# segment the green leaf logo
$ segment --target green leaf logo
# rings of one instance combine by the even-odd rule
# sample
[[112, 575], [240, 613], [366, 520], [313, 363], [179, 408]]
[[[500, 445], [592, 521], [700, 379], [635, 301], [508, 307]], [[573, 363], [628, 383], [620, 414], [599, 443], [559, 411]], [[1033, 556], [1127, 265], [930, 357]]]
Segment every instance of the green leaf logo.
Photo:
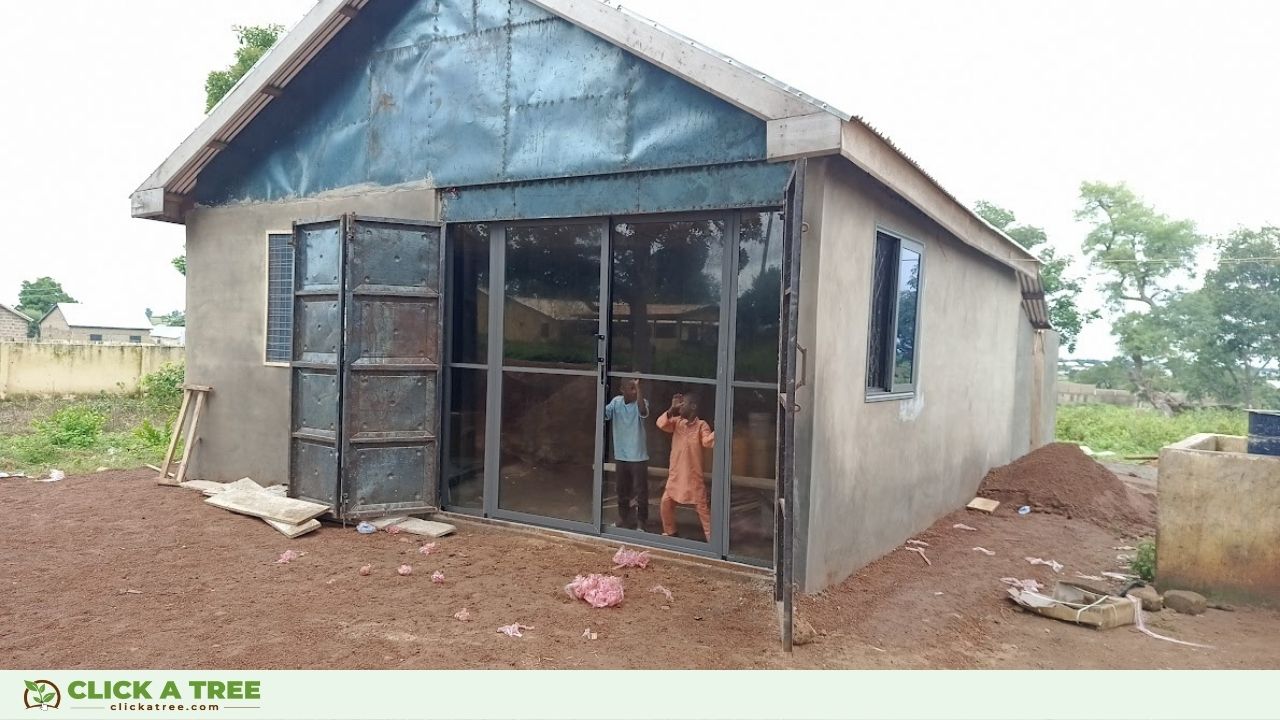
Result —
[[42, 686], [34, 682], [30, 681], [24, 681], [26, 686], [28, 690], [32, 692], [39, 693], [42, 691]]

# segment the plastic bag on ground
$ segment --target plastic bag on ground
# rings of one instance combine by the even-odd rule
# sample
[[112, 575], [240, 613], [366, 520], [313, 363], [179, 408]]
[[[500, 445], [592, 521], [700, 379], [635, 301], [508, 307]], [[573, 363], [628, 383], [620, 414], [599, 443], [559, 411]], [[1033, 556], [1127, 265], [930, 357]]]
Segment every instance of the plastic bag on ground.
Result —
[[436, 542], [432, 542], [424, 545], [419, 548], [419, 553], [425, 556], [428, 556], [434, 552], [437, 546]]
[[504, 626], [498, 628], [497, 632], [503, 633], [511, 637], [523, 637], [522, 630], [534, 630], [533, 626], [527, 626], [517, 623]]
[[306, 553], [290, 549], [283, 552], [276, 561], [276, 564], [286, 564], [298, 558], [302, 557]]
[[437, 584], [445, 582], [445, 575], [442, 571], [438, 570], [432, 574], [431, 579], [432, 582]]
[[467, 622], [471, 620], [472, 616], [468, 608], [464, 608], [452, 616], [459, 621]]
[[361, 534], [372, 534], [377, 532], [377, 528], [369, 522], [360, 522], [356, 527], [356, 531]]
[[613, 557], [613, 560], [615, 569], [626, 567], [646, 568], [650, 560], [650, 555], [648, 551], [638, 551], [622, 546], [617, 551]]
[[403, 564], [397, 569], [397, 573], [402, 576], [407, 576], [412, 574], [413, 570], [411, 566], [407, 564]]
[[1029, 563], [1033, 565], [1042, 565], [1049, 566], [1054, 572], [1059, 573], [1063, 570], [1064, 565], [1054, 560], [1044, 560], [1040, 558], [1027, 557], [1023, 558]]
[[597, 574], [593, 573], [586, 576], [579, 575], [571, 582], [565, 586], [565, 592], [571, 598], [585, 601], [593, 607], [600, 608], [617, 606], [623, 602], [624, 594], [622, 579], [615, 576]]
[[664, 595], [667, 601], [669, 602], [673, 601], [673, 595], [670, 590], [661, 585], [656, 585], [651, 588], [649, 592], [656, 593]]

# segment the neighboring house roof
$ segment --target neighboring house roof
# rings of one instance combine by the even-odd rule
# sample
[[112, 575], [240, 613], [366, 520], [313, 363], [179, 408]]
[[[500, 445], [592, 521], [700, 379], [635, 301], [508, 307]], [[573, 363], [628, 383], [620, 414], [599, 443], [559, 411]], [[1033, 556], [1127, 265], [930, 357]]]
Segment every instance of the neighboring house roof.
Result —
[[[767, 157], [775, 161], [835, 155], [843, 157], [900, 195], [963, 242], [1023, 274], [1038, 275], [1039, 259], [955, 198], [889, 140], [863, 121], [629, 11], [594, 0], [530, 0], [533, 4], [652, 63], [767, 123]], [[318, 0], [314, 8], [235, 85], [196, 129], [131, 195], [132, 216], [180, 223], [192, 201], [190, 195], [203, 168], [247, 126], [268, 103], [285, 92], [290, 81], [369, 3], [389, 0]]]
[[56, 310], [61, 310], [64, 319], [70, 327], [79, 327], [141, 330], [152, 331], [152, 324], [144, 313], [120, 309], [107, 306], [79, 303], [59, 303], [42, 318], [41, 322]]
[[150, 337], [181, 341], [185, 343], [185, 327], [180, 327], [160, 325], [152, 327]]
[[24, 313], [4, 304], [0, 303], [0, 310], [16, 316], [21, 319], [28, 322], [32, 319]]

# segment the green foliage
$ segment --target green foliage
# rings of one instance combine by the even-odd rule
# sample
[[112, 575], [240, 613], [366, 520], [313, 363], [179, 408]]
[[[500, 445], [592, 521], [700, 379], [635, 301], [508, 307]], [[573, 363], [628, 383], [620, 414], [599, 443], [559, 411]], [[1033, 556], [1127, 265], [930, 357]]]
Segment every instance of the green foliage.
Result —
[[1156, 455], [1162, 447], [1182, 440], [1197, 433], [1214, 433], [1243, 436], [1247, 431], [1247, 418], [1243, 411], [1216, 409], [1199, 409], [1180, 412], [1170, 417], [1151, 410], [1100, 404], [1060, 406], [1057, 410], [1056, 436], [1059, 441], [1083, 444], [1096, 451], [1110, 451], [1122, 456], [1139, 456]]
[[[280, 25], [264, 26], [233, 26], [239, 41], [239, 46], [235, 54], [235, 62], [224, 70], [216, 70], [209, 73], [206, 80], [206, 112], [213, 108], [277, 41], [284, 28]], [[179, 270], [185, 274], [185, 257]]]
[[1151, 583], [1155, 581], [1157, 568], [1156, 546], [1154, 541], [1147, 540], [1140, 543], [1135, 556], [1130, 565], [1131, 571], [1146, 582]]
[[26, 688], [32, 695], [32, 701], [43, 705], [52, 702], [55, 698], [55, 694], [49, 686], [39, 682], [24, 681]]
[[182, 387], [185, 381], [185, 366], [180, 363], [166, 363], [153, 372], [143, 376], [140, 382], [141, 389], [146, 400], [152, 407], [165, 408], [176, 408], [181, 400], [183, 391]]
[[175, 269], [185, 277], [187, 273], [186, 254], [172, 258], [171, 262]]
[[37, 433], [51, 445], [58, 448], [85, 448], [93, 446], [101, 434], [107, 419], [104, 414], [87, 405], [73, 405], [59, 410], [46, 420], [37, 421], [33, 426]]
[[1045, 291], [1050, 320], [1061, 339], [1062, 345], [1074, 352], [1079, 333], [1085, 324], [1100, 317], [1098, 310], [1084, 311], [1079, 306], [1079, 300], [1083, 290], [1083, 279], [1068, 274], [1069, 257], [1059, 256], [1055, 248], [1048, 245], [1047, 236], [1043, 228], [1016, 224], [1016, 217], [1013, 212], [987, 201], [979, 201], [975, 206], [975, 212], [1029, 250], [1035, 251], [1042, 261], [1041, 276]]
[[166, 447], [170, 436], [171, 424], [167, 422], [164, 427], [158, 427], [148, 419], [144, 418], [140, 425], [132, 431], [133, 436], [145, 446], [151, 448]]
[[152, 317], [153, 322], [162, 325], [173, 327], [185, 327], [185, 313], [179, 310], [175, 310], [168, 313]]
[[33, 281], [23, 281], [19, 294], [19, 304], [18, 309], [37, 322], [57, 304], [63, 302], [72, 303], [77, 302], [64, 291], [62, 286], [58, 281], [46, 276]]

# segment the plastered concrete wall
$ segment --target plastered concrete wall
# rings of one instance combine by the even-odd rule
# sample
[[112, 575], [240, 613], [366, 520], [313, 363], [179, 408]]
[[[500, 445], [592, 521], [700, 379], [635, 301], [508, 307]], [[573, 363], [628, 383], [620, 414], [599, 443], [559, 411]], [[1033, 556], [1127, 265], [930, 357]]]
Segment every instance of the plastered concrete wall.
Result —
[[287, 367], [265, 365], [265, 337], [267, 286], [266, 234], [290, 231], [293, 222], [327, 218], [350, 212], [372, 216], [411, 220], [435, 220], [437, 213], [435, 190], [423, 187], [336, 194], [314, 199], [193, 209], [187, 220], [187, 254], [188, 382], [214, 387], [200, 423], [199, 436], [188, 473], [194, 478], [228, 482], [246, 476], [268, 484], [288, 482], [290, 371]]
[[[803, 298], [811, 324], [800, 329], [810, 348], [811, 383], [801, 400], [809, 414], [802, 422], [810, 447], [803, 588], [810, 593], [842, 579], [973, 497], [979, 481], [991, 467], [1006, 463], [1026, 450], [1026, 431], [1015, 432], [1014, 425], [1027, 422], [1029, 410], [1018, 412], [1017, 396], [1028, 391], [1030, 372], [1018, 373], [1019, 355], [1027, 352], [1020, 289], [1013, 271], [965, 246], [848, 162], [814, 162], [816, 176], [805, 192], [820, 188], [820, 216], [805, 218], [821, 239], [806, 245]], [[872, 402], [864, 400], [872, 261], [877, 225], [924, 244], [918, 358], [918, 388], [913, 399]]]
[[1245, 453], [1245, 438], [1215, 435], [1198, 435], [1161, 450], [1158, 475], [1159, 499], [1157, 526], [1157, 586], [1162, 590], [1188, 588], [1218, 601], [1257, 603], [1280, 606], [1280, 458]]
[[166, 363], [183, 363], [185, 348], [153, 345], [122, 344], [16, 343], [0, 343], [0, 398], [12, 395], [45, 394], [129, 393], [138, 391], [141, 378]]

